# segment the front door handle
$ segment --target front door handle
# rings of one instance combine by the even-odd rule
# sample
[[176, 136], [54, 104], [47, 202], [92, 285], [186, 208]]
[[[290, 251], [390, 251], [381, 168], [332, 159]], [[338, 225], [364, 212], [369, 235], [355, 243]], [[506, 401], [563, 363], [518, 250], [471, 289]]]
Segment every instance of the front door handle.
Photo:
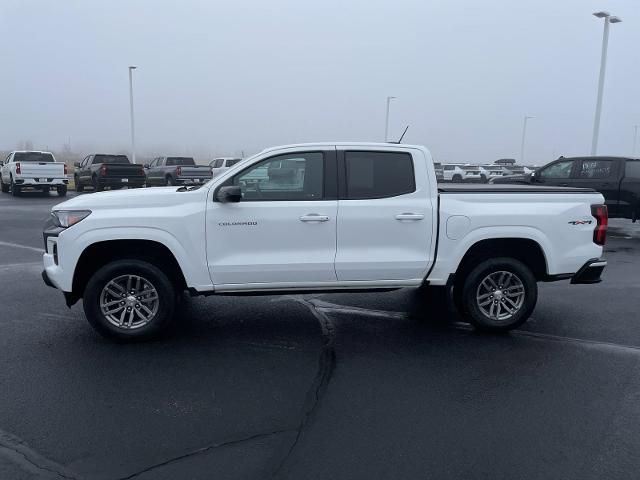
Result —
[[560, 183], [559, 185], [562, 187], [567, 187], [570, 185], [567, 183]]
[[300, 217], [299, 216], [300, 221], [305, 222], [325, 222], [329, 220], [329, 216], [317, 214], [315, 213], [310, 213], [312, 214], [307, 214]]
[[405, 220], [409, 220], [416, 221], [421, 220], [424, 218], [424, 214], [407, 213], [403, 213], [395, 216], [396, 219], [401, 221]]

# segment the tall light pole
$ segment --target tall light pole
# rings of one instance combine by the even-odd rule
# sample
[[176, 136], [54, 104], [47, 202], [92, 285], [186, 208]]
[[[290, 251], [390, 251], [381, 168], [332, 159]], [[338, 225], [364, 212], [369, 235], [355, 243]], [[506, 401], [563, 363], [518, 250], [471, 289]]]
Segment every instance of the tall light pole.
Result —
[[520, 163], [524, 163], [525, 153], [525, 148], [526, 136], [528, 120], [536, 117], [524, 115], [524, 117], [522, 135], [521, 141], [520, 158]]
[[385, 130], [385, 134], [384, 141], [388, 143], [389, 118], [390, 110], [390, 106], [391, 100], [395, 99], [398, 97], [391, 96], [387, 96], [386, 103], [386, 109]]
[[635, 157], [636, 155], [636, 151], [638, 136], [638, 130], [640, 126], [640, 125], [634, 125], [634, 136], [632, 153], [632, 157], [636, 158]]
[[610, 24], [615, 23], [619, 23], [622, 21], [619, 17], [611, 16], [607, 11], [594, 12], [593, 15], [599, 18], [604, 18], [604, 26], [601, 59], [597, 97], [593, 133], [591, 151], [592, 156], [597, 154], [599, 132], [603, 95], [603, 91], [605, 78], [608, 42]]
[[133, 89], [132, 72], [138, 67], [134, 66], [128, 66], [129, 80], [129, 86], [130, 108], [130, 116], [131, 138], [131, 151], [132, 163], [136, 163], [135, 135], [134, 107], [133, 98]]

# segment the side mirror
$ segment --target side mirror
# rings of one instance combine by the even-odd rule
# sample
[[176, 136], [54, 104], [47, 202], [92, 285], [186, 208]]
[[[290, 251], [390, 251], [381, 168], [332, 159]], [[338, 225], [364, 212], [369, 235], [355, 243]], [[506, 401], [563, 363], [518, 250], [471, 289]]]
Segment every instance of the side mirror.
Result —
[[236, 203], [241, 201], [242, 197], [242, 191], [240, 186], [223, 186], [217, 191], [216, 196], [217, 201], [224, 203]]
[[531, 173], [531, 177], [530, 179], [531, 183], [534, 183], [539, 180], [538, 179], [539, 175], [538, 176], [537, 171], [535, 171]]
[[142, 166], [146, 169], [149, 169], [150, 165], [147, 163]]
[[80, 162], [74, 162], [74, 166], [79, 168], [80, 166]]

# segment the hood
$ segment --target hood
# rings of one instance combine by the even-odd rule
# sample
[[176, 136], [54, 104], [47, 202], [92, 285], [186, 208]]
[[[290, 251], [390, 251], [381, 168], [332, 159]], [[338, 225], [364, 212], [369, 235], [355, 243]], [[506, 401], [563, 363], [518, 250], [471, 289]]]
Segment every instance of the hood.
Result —
[[118, 207], [124, 208], [173, 206], [193, 199], [193, 194], [205, 192], [206, 188], [190, 191], [178, 191], [179, 187], [159, 187], [101, 192], [79, 195], [71, 199], [54, 206], [51, 210], [78, 210], [82, 209], [91, 210], [97, 210]]

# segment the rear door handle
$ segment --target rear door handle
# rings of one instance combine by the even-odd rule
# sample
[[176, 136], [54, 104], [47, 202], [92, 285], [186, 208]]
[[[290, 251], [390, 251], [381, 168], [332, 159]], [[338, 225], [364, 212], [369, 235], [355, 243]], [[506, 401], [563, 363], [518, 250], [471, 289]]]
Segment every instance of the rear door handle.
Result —
[[407, 213], [403, 213], [395, 216], [396, 219], [401, 221], [405, 220], [409, 220], [416, 221], [421, 220], [424, 218], [424, 214]]
[[300, 217], [299, 218], [300, 221], [305, 222], [325, 222], [329, 220], [329, 216], [317, 214], [315, 213], [310, 213], [312, 214], [307, 214]]

